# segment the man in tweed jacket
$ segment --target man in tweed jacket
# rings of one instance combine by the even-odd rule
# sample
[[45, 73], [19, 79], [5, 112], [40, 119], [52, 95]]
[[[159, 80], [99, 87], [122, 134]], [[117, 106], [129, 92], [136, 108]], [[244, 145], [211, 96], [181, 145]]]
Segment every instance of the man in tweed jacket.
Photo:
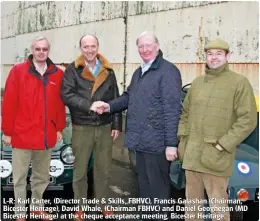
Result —
[[[183, 162], [186, 178], [186, 189], [187, 207], [193, 207], [194, 203], [189, 203], [196, 199], [204, 199], [204, 189], [205, 187], [211, 207], [228, 207], [228, 205], [219, 201], [228, 198], [227, 189], [229, 178], [232, 175], [236, 149], [239, 144], [253, 131], [256, 126], [257, 120], [257, 113], [253, 90], [247, 78], [230, 70], [229, 69], [228, 60], [230, 56], [228, 44], [221, 40], [215, 40], [210, 42], [205, 48], [206, 58], [206, 74], [195, 79], [192, 83], [184, 102], [182, 114], [178, 129], [178, 136], [180, 140], [178, 149], [179, 157]], [[229, 212], [215, 211], [212, 215], [222, 215], [224, 221], [229, 221], [230, 217]], [[203, 219], [198, 216], [197, 206], [195, 211], [186, 213], [189, 217], [194, 216], [194, 221], [202, 221]]]

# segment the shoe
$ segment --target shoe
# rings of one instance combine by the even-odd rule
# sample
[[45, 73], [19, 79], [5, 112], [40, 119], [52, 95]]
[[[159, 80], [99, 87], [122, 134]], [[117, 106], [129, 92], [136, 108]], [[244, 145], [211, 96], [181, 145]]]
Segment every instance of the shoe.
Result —
[[49, 221], [53, 220], [53, 217], [48, 213], [44, 211], [30, 211], [30, 213], [35, 215], [36, 216], [35, 218], [37, 219], [36, 217], [38, 216], [38, 219], [42, 219], [41, 220], [45, 221]]
[[79, 210], [75, 212], [75, 216], [74, 221], [84, 221], [84, 212], [81, 210]]

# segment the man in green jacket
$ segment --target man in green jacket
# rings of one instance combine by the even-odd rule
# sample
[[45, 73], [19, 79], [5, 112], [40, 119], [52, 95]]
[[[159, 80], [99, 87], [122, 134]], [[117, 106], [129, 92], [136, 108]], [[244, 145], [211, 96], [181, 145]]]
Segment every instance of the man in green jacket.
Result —
[[257, 123], [257, 113], [253, 90], [247, 78], [230, 70], [229, 69], [228, 61], [230, 57], [229, 45], [225, 41], [219, 40], [215, 40], [208, 43], [205, 48], [206, 58], [206, 66], [205, 70], [206, 74], [199, 77], [193, 81], [183, 104], [183, 109], [178, 129], [178, 137], [180, 141], [178, 149], [178, 154], [185, 170], [186, 182], [186, 196], [187, 202], [185, 206], [190, 208], [195, 206], [195, 210], [186, 212], [186, 220], [203, 221], [202, 213], [199, 207], [203, 207], [202, 200], [204, 197], [204, 188], [206, 190], [212, 210], [212, 215], [213, 221], [217, 220], [217, 217], [222, 217], [221, 220], [226, 221], [230, 221], [230, 215], [228, 211], [223, 212], [222, 208], [228, 208], [227, 199], [228, 199], [227, 190], [229, 179], [233, 172], [236, 148], [254, 129]]

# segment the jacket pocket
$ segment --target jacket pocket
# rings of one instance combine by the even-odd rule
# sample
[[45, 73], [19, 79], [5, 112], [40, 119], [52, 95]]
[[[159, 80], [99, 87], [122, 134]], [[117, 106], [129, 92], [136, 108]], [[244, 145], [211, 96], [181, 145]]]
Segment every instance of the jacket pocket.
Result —
[[178, 147], [178, 157], [181, 162], [183, 162], [183, 160], [185, 152], [188, 138], [187, 136], [182, 136], [184, 137], [181, 137]]
[[204, 144], [200, 160], [202, 165], [206, 168], [210, 170], [218, 172], [222, 172], [226, 170], [230, 165], [231, 161], [230, 160], [230, 155], [226, 150], [220, 151], [213, 146], [218, 141], [215, 139], [206, 139], [205, 137], [204, 141]]

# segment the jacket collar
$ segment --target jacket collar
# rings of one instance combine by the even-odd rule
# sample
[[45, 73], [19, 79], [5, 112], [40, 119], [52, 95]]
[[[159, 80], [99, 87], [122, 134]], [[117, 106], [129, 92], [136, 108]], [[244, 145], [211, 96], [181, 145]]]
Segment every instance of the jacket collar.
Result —
[[101, 63], [101, 66], [98, 74], [96, 78], [94, 77], [92, 73], [86, 65], [85, 62], [84, 56], [82, 55], [78, 57], [75, 61], [75, 68], [78, 69], [83, 69], [81, 72], [81, 76], [85, 79], [87, 79], [94, 82], [94, 85], [92, 89], [91, 95], [92, 97], [97, 90], [106, 80], [109, 74], [109, 70], [113, 70], [111, 65], [101, 54], [97, 54], [97, 60], [98, 58]]
[[207, 66], [209, 65], [206, 65], [206, 69], [205, 70], [206, 74], [211, 75], [218, 75], [229, 70], [229, 66], [228, 63], [225, 64], [216, 69], [211, 69]]
[[[163, 58], [163, 52], [161, 50], [160, 48], [158, 54], [153, 62], [150, 67], [144, 74], [150, 70], [151, 68], [151, 70], [155, 70], [158, 69], [161, 63], [161, 61]], [[140, 72], [141, 70], [141, 65], [140, 67]]]
[[[29, 64], [29, 73], [33, 74], [33, 75], [39, 79], [41, 79], [41, 76], [39, 72], [37, 71], [33, 62], [33, 56], [31, 53], [28, 58], [26, 62]], [[50, 58], [47, 58], [46, 62], [47, 66], [47, 69], [44, 75], [44, 76], [50, 74], [55, 73], [57, 71], [57, 67], [55, 65], [51, 60]]]
[[224, 74], [226, 74], [226, 70], [227, 71], [229, 70], [229, 66], [227, 62], [226, 64], [225, 64], [220, 67], [216, 69], [211, 69], [207, 66], [209, 65], [206, 65], [206, 69], [205, 70], [206, 74], [204, 78], [205, 81], [209, 81], [213, 80], [213, 82], [215, 78]]
[[161, 61], [163, 57], [163, 53], [162, 53], [161, 49], [160, 49], [156, 58], [152, 64], [150, 68], [153, 69], [158, 69], [160, 65]]
[[[110, 63], [109, 63], [107, 59], [100, 54], [98, 52], [97, 57], [97, 59], [99, 59], [101, 63], [102, 67], [106, 68], [107, 69], [112, 69], [112, 67]], [[84, 67], [86, 66], [84, 57], [85, 56], [81, 55], [75, 60], [75, 68], [78, 68], [79, 66]]]

